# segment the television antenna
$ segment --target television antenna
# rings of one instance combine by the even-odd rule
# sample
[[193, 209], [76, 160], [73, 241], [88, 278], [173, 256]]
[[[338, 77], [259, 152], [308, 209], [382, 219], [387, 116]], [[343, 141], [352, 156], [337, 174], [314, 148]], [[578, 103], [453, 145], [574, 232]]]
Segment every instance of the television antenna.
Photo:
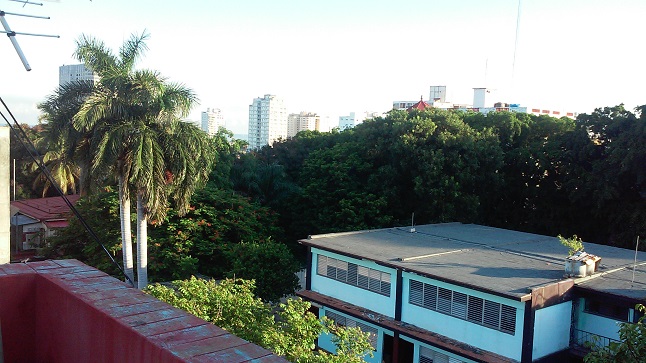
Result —
[[[40, 19], [50, 19], [50, 17], [40, 16], [25, 14], [6, 12], [0, 9], [0, 22], [5, 30], [0, 30], [0, 33], [5, 33], [9, 38], [15, 50], [24, 66], [26, 71], [30, 71], [31, 67], [28, 62], [16, 38], [16, 35], [36, 36], [47, 37], [60, 38], [60, 36], [56, 35], [39, 34], [13, 31], [5, 18], [5, 15], [26, 17]], [[8, 0], [15, 2], [23, 3], [23, 7], [28, 4], [41, 6], [44, 4], [25, 0]]]

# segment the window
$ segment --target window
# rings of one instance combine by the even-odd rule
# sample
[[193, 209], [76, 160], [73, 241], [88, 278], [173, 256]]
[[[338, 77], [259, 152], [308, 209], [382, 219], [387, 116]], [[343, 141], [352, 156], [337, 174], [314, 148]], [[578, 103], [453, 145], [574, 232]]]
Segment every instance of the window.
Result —
[[369, 333], [369, 339], [370, 343], [375, 350], [377, 349], [378, 330], [375, 328], [367, 325], [357, 320], [326, 310], [325, 312], [325, 316], [333, 321], [336, 325], [346, 327], [352, 328], [357, 327], [361, 329], [365, 333]]
[[323, 255], [318, 255], [317, 268], [317, 274], [323, 276], [383, 295], [390, 297], [391, 289], [391, 277], [389, 273], [357, 265], [353, 263], [344, 261]]
[[452, 291], [447, 289], [442, 288], [438, 288], [437, 311], [441, 312], [445, 314], [450, 315], [451, 313], [451, 309]]
[[483, 325], [492, 328], [497, 329], [499, 328], [500, 314], [500, 305], [501, 304], [486, 300], [484, 302]]
[[465, 363], [462, 360], [455, 358], [434, 350], [427, 348], [423, 346], [420, 346], [420, 352], [419, 363]]
[[484, 300], [480, 298], [469, 296], [468, 299], [468, 309], [467, 320], [481, 324], [483, 317], [483, 312]]
[[507, 333], [512, 334], [514, 333], [515, 329], [516, 313], [516, 309], [512, 307], [502, 304], [501, 307], [501, 315], [500, 330]]
[[466, 320], [467, 304], [467, 295], [462, 293], [453, 291], [453, 302], [452, 306], [451, 315]]
[[508, 334], [514, 335], [516, 326], [516, 308], [503, 304], [480, 298], [459, 292], [414, 280], [410, 280], [409, 289], [409, 303], [416, 305], [477, 324], [501, 331]]
[[423, 301], [423, 290], [424, 286], [422, 282], [413, 280], [411, 280], [410, 283], [409, 301], [413, 304], [417, 305], [424, 306]]
[[629, 308], [627, 307], [617, 305], [612, 303], [612, 301], [596, 299], [597, 298], [585, 298], [585, 306], [584, 310], [588, 313], [622, 321], [628, 321], [629, 315]]
[[437, 308], [437, 287], [433, 285], [424, 284], [424, 301], [423, 306], [429, 309], [436, 310]]

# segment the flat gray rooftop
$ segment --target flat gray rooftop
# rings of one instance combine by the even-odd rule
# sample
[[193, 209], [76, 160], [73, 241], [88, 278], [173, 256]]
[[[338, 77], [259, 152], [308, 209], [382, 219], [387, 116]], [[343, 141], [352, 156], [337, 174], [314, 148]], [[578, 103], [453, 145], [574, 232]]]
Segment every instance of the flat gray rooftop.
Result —
[[[380, 264], [399, 268], [434, 278], [517, 299], [526, 298], [532, 288], [548, 285], [564, 279], [564, 263], [568, 251], [556, 237], [552, 237], [472, 224], [445, 223], [415, 226], [415, 232], [411, 233], [408, 227], [317, 235], [301, 241], [303, 244], [346, 255], [355, 256], [374, 261]], [[638, 268], [632, 283], [632, 271], [635, 255], [635, 251], [584, 242], [585, 251], [601, 257], [601, 264], [597, 273], [591, 278], [576, 279], [575, 283], [590, 289], [637, 299], [646, 299], [646, 267], [638, 264], [646, 262], [646, 253], [640, 251], [637, 256]]]

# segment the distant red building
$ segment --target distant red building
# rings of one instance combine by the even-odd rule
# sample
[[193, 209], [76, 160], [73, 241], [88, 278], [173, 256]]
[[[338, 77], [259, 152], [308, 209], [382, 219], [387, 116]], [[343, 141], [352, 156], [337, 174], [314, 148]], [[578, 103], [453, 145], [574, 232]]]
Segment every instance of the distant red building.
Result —
[[[32, 249], [42, 244], [46, 239], [54, 234], [57, 229], [67, 227], [71, 213], [70, 209], [61, 196], [53, 197], [11, 201], [11, 243], [13, 251], [18, 251]], [[80, 196], [78, 195], [68, 195], [67, 198], [73, 205], [77, 202]]]
[[432, 107], [427, 103], [423, 101], [423, 97], [420, 97], [420, 101], [411, 106], [407, 108], [408, 113], [409, 112], [413, 110], [424, 110]]

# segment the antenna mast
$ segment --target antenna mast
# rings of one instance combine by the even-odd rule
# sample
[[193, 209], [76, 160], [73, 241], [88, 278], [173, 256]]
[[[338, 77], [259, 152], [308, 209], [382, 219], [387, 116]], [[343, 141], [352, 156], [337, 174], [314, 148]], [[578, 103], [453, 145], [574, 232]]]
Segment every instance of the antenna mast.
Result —
[[[21, 16], [26, 17], [42, 19], [50, 19], [49, 17], [37, 16], [33, 15], [13, 13], [7, 12], [0, 10], [0, 21], [5, 31], [0, 30], [0, 33], [6, 33], [12, 43], [15, 50], [24, 66], [27, 71], [31, 71], [31, 67], [28, 62], [17, 40], [16, 39], [16, 35], [38, 36], [45, 37], [50, 37], [59, 38], [60, 36], [56, 35], [34, 34], [32, 33], [16, 32], [11, 29], [5, 18], [5, 15]], [[42, 3], [37, 3], [26, 1], [11, 0], [14, 1], [24, 3], [24, 4], [43, 5]]]

